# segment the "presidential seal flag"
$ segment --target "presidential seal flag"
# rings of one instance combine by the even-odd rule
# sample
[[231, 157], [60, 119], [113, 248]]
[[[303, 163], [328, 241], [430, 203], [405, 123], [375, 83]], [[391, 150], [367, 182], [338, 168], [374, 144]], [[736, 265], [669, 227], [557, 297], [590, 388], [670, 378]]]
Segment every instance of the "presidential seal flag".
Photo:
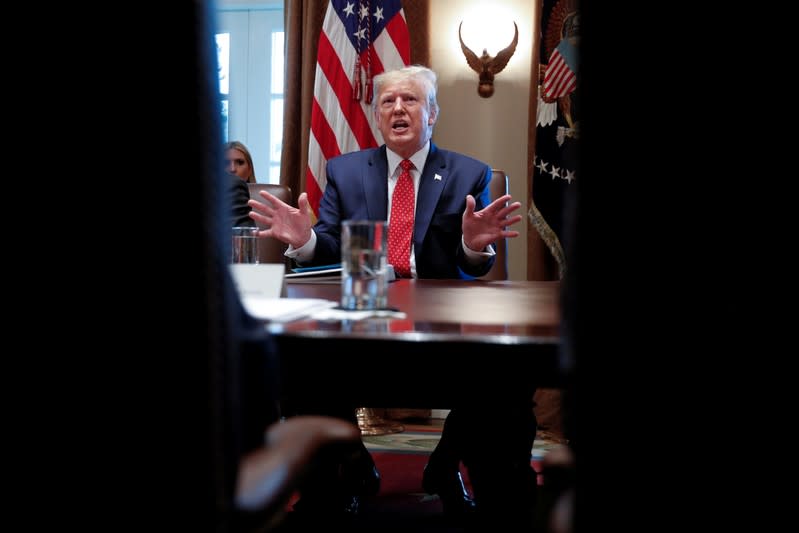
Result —
[[314, 97], [312, 109], [306, 178], [306, 189], [311, 207], [317, 217], [319, 204], [326, 185], [325, 167], [328, 160], [341, 154], [383, 144], [382, 136], [377, 128], [372, 109], [373, 90], [372, 79], [381, 72], [408, 65], [410, 61], [410, 39], [404, 12], [400, 0], [331, 0], [328, 6], [319, 39], [314, 85]]
[[576, 0], [543, 0], [536, 116], [536, 141], [532, 179], [532, 199], [528, 217], [534, 228], [538, 231], [557, 264], [559, 277], [563, 276], [567, 265], [562, 243], [564, 236], [564, 215], [571, 185], [578, 177], [577, 170], [579, 138], [579, 120], [576, 96], [579, 89], [579, 12]]

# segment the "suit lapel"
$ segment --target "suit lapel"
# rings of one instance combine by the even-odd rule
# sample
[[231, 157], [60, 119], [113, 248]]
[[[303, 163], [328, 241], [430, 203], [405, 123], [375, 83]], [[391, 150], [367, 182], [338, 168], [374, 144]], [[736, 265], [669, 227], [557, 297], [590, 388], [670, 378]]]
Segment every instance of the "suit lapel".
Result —
[[373, 151], [368, 160], [368, 170], [363, 173], [362, 177], [368, 216], [372, 220], [387, 220], [388, 185], [387, 176], [387, 158], [385, 144], [378, 149]]
[[435, 144], [431, 143], [431, 147], [420, 180], [416, 206], [414, 234], [414, 243], [418, 250], [428, 229], [440, 197], [449, 177], [445, 162]]

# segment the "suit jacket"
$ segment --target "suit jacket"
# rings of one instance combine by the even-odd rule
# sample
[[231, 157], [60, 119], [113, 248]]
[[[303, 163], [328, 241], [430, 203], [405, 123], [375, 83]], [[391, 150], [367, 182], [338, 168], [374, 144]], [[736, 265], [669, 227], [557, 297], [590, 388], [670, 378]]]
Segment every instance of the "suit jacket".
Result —
[[248, 216], [251, 209], [247, 203], [250, 199], [249, 188], [246, 182], [237, 176], [227, 174], [229, 181], [229, 192], [232, 210], [231, 213], [231, 227], [237, 227], [241, 226], [252, 227], [256, 225], [254, 220]]
[[[477, 267], [467, 264], [462, 245], [462, 215], [465, 209], [467, 193], [476, 198], [476, 211], [490, 203], [491, 168], [485, 163], [461, 154], [441, 149], [432, 143], [420, 180], [415, 215], [413, 240], [417, 277], [422, 278], [452, 279], [485, 275], [493, 265], [494, 257]], [[388, 204], [388, 177], [386, 146], [341, 155], [328, 161], [326, 172], [327, 183], [319, 209], [319, 219], [314, 228], [318, 238], [314, 254], [313, 264], [340, 263], [340, 223], [346, 219], [387, 220]]]

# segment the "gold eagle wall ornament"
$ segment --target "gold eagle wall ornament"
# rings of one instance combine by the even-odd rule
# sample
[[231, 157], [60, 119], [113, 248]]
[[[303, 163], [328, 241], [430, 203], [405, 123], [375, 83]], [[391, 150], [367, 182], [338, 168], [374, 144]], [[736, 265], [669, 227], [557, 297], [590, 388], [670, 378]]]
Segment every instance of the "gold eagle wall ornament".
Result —
[[478, 57], [463, 41], [461, 35], [462, 21], [459, 26], [459, 37], [461, 48], [466, 58], [468, 64], [473, 70], [479, 74], [478, 94], [482, 97], [487, 98], [491, 96], [494, 92], [494, 76], [503, 70], [514, 53], [518, 42], [518, 28], [514, 20], [515, 35], [510, 45], [505, 48], [492, 57], [488, 54], [487, 49], [484, 49], [482, 55]]

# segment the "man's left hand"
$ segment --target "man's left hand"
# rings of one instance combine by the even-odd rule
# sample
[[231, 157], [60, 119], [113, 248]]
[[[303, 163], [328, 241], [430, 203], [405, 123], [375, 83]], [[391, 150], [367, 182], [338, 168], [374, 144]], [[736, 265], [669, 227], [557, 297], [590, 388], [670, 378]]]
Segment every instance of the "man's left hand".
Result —
[[502, 238], [516, 238], [520, 233], [506, 228], [523, 220], [521, 215], [508, 216], [522, 206], [520, 202], [509, 203], [512, 198], [511, 195], [504, 195], [496, 199], [482, 210], [475, 212], [476, 201], [472, 195], [466, 195], [466, 207], [462, 219], [462, 229], [464, 242], [469, 249], [479, 252], [484, 250], [488, 245]]

